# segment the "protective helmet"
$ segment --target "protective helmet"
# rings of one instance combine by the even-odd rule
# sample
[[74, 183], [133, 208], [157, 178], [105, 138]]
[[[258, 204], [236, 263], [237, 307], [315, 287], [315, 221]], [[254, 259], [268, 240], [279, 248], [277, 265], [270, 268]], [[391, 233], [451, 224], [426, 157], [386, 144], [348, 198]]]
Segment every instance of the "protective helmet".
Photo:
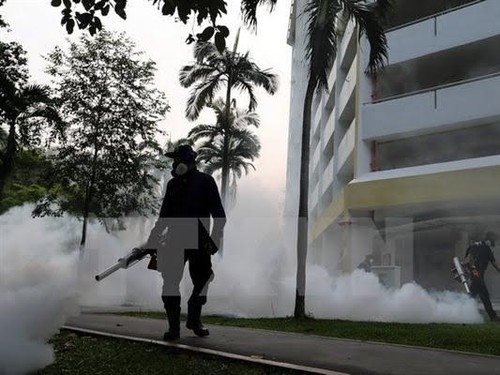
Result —
[[180, 158], [182, 161], [187, 162], [195, 162], [196, 160], [197, 154], [192, 148], [190, 145], [180, 145], [173, 151], [165, 153], [165, 156], [172, 158]]

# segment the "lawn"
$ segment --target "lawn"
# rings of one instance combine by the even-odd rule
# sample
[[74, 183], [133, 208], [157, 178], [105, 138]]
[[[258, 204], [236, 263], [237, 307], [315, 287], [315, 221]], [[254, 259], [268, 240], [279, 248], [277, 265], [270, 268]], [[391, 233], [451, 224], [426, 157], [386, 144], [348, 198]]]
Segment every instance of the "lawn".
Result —
[[[300, 320], [289, 318], [274, 318], [246, 319], [215, 316], [204, 316], [203, 323], [212, 324], [292, 332], [366, 341], [373, 341], [406, 345], [427, 347], [495, 355], [500, 356], [500, 323], [489, 322], [482, 324], [467, 325], [463, 324], [414, 324], [367, 322], [359, 322], [338, 320], [313, 319], [309, 318]], [[128, 312], [123, 315], [156, 319], [165, 319], [165, 314], [161, 312]]]
[[263, 375], [267, 374], [280, 375], [298, 375], [300, 372], [248, 363], [185, 351], [180, 351], [173, 348], [151, 344], [126, 340], [83, 335], [62, 331], [61, 333], [53, 337], [51, 341], [55, 351], [55, 363], [38, 372], [39, 375], [73, 374], [80, 375], [88, 374], [111, 375], [127, 375], [184, 374], [203, 375], [234, 374]]

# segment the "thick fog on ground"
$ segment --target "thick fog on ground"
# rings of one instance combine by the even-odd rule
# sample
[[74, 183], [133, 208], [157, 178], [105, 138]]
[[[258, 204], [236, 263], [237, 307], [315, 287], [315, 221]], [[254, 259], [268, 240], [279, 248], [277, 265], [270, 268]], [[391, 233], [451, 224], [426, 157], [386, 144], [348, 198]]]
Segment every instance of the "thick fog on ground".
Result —
[[0, 374], [22, 374], [45, 366], [53, 362], [53, 353], [51, 348], [46, 342], [58, 329], [68, 315], [77, 312], [76, 296], [77, 254], [75, 250], [75, 243], [71, 241], [74, 237], [76, 228], [74, 220], [46, 219], [30, 220], [31, 207], [14, 208], [0, 218]]
[[[146, 260], [127, 270], [120, 270], [99, 283], [94, 280], [94, 276], [146, 239], [154, 219], [128, 218], [126, 231], [107, 233], [102, 225], [95, 223], [89, 226], [88, 245], [81, 264], [81, 273], [77, 270], [78, 250], [81, 222], [71, 218], [53, 218], [31, 219], [31, 206], [13, 209], [0, 217], [1, 238], [0, 329], [0, 373], [21, 373], [48, 365], [53, 359], [52, 349], [46, 343], [68, 316], [77, 312], [77, 305], [100, 307], [128, 305], [143, 309], [161, 309], [160, 297], [162, 281], [158, 273], [146, 269]], [[260, 185], [242, 185], [238, 202], [227, 223], [223, 258], [214, 256], [215, 279], [209, 289], [209, 301], [204, 312], [242, 317], [285, 316], [292, 314], [295, 294], [295, 252], [294, 219], [284, 220], [280, 217], [281, 200]], [[359, 320], [424, 323], [437, 322], [460, 323], [482, 323], [476, 302], [463, 293], [445, 292], [431, 294], [416, 284], [405, 284], [399, 289], [388, 289], [380, 284], [375, 275], [358, 270], [350, 274], [329, 275], [321, 266], [309, 266], [307, 270], [306, 308], [314, 317]], [[181, 287], [185, 304], [191, 285], [186, 273]], [[80, 278], [80, 289], [75, 287]]]

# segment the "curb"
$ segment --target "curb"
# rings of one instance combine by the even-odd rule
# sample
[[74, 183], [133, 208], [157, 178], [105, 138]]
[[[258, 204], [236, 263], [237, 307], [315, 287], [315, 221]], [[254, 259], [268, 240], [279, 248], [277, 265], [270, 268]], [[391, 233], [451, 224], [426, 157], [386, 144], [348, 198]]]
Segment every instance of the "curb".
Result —
[[248, 356], [237, 354], [211, 349], [197, 347], [183, 344], [137, 337], [123, 335], [69, 326], [70, 325], [64, 325], [59, 328], [66, 330], [113, 338], [123, 339], [131, 341], [149, 343], [198, 353], [222, 357], [235, 360], [270, 366], [283, 368], [310, 373], [314, 374], [331, 375], [350, 375], [347, 373], [341, 372], [318, 368], [300, 365], [266, 359], [252, 356]]

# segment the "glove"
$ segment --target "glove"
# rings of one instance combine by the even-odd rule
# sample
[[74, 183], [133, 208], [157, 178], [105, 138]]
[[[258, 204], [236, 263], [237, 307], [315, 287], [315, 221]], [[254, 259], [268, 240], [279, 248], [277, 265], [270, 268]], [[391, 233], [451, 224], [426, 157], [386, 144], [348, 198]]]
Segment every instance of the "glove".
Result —
[[142, 248], [147, 249], [152, 249], [156, 251], [160, 246], [160, 239], [162, 239], [158, 236], [151, 234], [146, 242], [142, 247]]
[[211, 238], [207, 238], [209, 239], [205, 240], [202, 246], [202, 249], [207, 253], [210, 255], [214, 255], [218, 250], [218, 248]]
[[155, 251], [154, 254], [151, 254], [151, 258], [147, 266], [148, 269], [153, 270], [157, 270], [157, 256]]

